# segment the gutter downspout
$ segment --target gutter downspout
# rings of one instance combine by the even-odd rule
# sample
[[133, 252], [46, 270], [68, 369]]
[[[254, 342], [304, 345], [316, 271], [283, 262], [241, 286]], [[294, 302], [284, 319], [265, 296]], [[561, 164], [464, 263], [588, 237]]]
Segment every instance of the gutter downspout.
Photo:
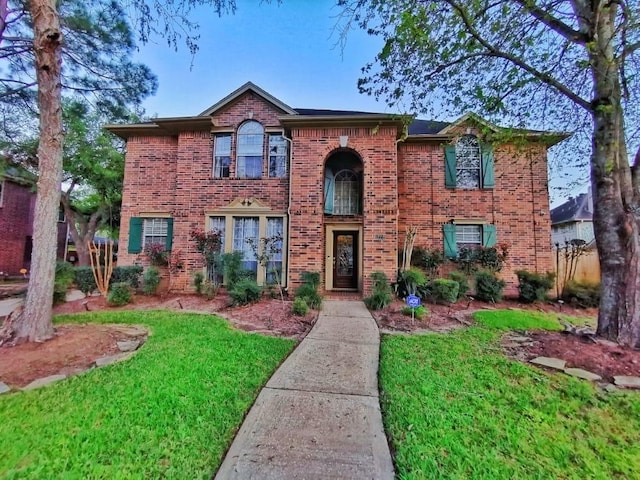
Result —
[[291, 248], [290, 242], [291, 238], [291, 211], [292, 189], [292, 157], [293, 153], [292, 144], [292, 139], [285, 136], [284, 131], [282, 136], [289, 144], [288, 158], [289, 166], [288, 170], [289, 182], [289, 198], [287, 208], [287, 239], [286, 243], [287, 247], [286, 258], [286, 286], [283, 286], [284, 290], [288, 292], [290, 268]]

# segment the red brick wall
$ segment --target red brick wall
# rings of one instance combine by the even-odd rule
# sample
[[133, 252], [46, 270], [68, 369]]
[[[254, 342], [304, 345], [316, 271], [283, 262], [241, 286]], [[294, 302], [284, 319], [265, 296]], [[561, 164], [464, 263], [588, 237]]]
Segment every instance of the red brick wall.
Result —
[[512, 291], [517, 284], [515, 270], [525, 269], [543, 272], [552, 270], [550, 250], [550, 224], [547, 181], [546, 147], [539, 145], [529, 145], [525, 150], [509, 145], [494, 147], [495, 167], [495, 188], [486, 190], [445, 189], [444, 168], [444, 152], [442, 143], [406, 143], [400, 145], [398, 174], [399, 180], [400, 213], [399, 222], [399, 246], [401, 250], [404, 233], [408, 225], [416, 225], [419, 229], [416, 245], [443, 250], [442, 224], [455, 219], [483, 219], [497, 227], [497, 243], [506, 242], [509, 246], [509, 259], [501, 275], [508, 283]]
[[0, 210], [0, 236], [2, 240], [2, 248], [0, 248], [0, 272], [12, 276], [19, 275], [20, 268], [30, 269], [30, 260], [24, 260], [26, 244], [26, 237], [32, 236], [33, 214], [36, 196], [29, 187], [5, 180], [3, 186], [4, 190]]

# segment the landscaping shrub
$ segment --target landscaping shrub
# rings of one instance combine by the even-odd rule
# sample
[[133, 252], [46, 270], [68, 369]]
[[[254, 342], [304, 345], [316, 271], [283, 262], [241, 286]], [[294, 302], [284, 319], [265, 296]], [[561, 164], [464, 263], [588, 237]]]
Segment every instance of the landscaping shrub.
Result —
[[66, 293], [73, 283], [75, 275], [72, 264], [63, 261], [59, 261], [56, 263], [54, 284], [53, 301], [54, 305], [59, 304], [64, 302], [66, 297]]
[[420, 293], [420, 289], [428, 282], [423, 272], [412, 267], [411, 269], [403, 271], [398, 271], [398, 274], [396, 282], [392, 284], [393, 290], [397, 297], [403, 299], [410, 295], [417, 295]]
[[545, 301], [547, 293], [553, 286], [555, 277], [554, 273], [548, 272], [544, 275], [533, 272], [529, 272], [525, 270], [518, 270], [516, 273], [519, 283], [518, 287], [519, 295], [519, 300], [525, 303], [532, 303], [538, 301]]
[[195, 289], [197, 294], [202, 294], [203, 292], [204, 273], [201, 271], [196, 271], [193, 276], [193, 280]]
[[301, 273], [301, 280], [303, 284], [308, 284], [313, 286], [316, 291], [320, 284], [320, 273], [318, 272], [306, 271]]
[[149, 266], [144, 272], [143, 277], [143, 293], [150, 295], [154, 295], [156, 292], [160, 283], [160, 273], [157, 267], [153, 266]]
[[232, 252], [230, 253], [225, 253], [222, 257], [222, 261], [224, 273], [224, 277], [226, 281], [227, 290], [233, 289], [235, 285], [244, 279], [247, 279], [249, 275], [242, 265], [244, 258], [244, 252]]
[[262, 295], [262, 291], [255, 280], [245, 278], [238, 281], [228, 293], [232, 300], [233, 305], [246, 305], [258, 301]]
[[493, 272], [482, 270], [477, 272], [475, 276], [476, 291], [475, 296], [480, 300], [488, 302], [497, 302], [502, 299], [503, 291], [505, 286], [505, 282], [497, 277], [497, 275]]
[[206, 280], [203, 282], [202, 289], [202, 295], [208, 300], [209, 300], [213, 299], [216, 295], [219, 287], [217, 283], [211, 282], [210, 280]]
[[320, 308], [322, 303], [322, 296], [318, 292], [316, 288], [313, 284], [304, 283], [295, 290], [295, 298], [303, 298], [308, 306], [313, 309], [316, 310]]
[[133, 265], [129, 266], [118, 266], [114, 268], [111, 279], [111, 285], [124, 282], [130, 285], [134, 289], [138, 289], [140, 286], [140, 278], [143, 272], [143, 267], [140, 265]]
[[94, 276], [92, 267], [86, 266], [82, 266], [80, 267], [75, 267], [74, 270], [75, 283], [78, 289], [87, 295], [93, 292], [97, 287]]
[[127, 304], [131, 302], [132, 296], [132, 288], [129, 283], [125, 282], [118, 282], [112, 284], [109, 292], [107, 296], [107, 303], [112, 306], [122, 306]]
[[293, 302], [292, 307], [292, 312], [294, 315], [301, 316], [305, 316], [307, 313], [309, 308], [304, 298], [300, 297], [296, 297]]
[[600, 283], [595, 283], [569, 281], [566, 285], [563, 291], [562, 298], [564, 301], [580, 308], [585, 308], [598, 307], [600, 300]]
[[449, 278], [454, 281], [456, 281], [459, 285], [458, 293], [457, 295], [458, 299], [463, 298], [469, 290], [469, 284], [467, 276], [463, 273], [458, 271], [454, 271], [449, 273]]
[[391, 287], [389, 283], [388, 278], [384, 272], [378, 271], [372, 272], [371, 277], [373, 282], [372, 289], [372, 295], [363, 299], [366, 307], [372, 310], [379, 310], [390, 304], [393, 300], [391, 292]]
[[401, 309], [401, 314], [408, 316], [412, 316], [416, 319], [421, 320], [425, 318], [428, 314], [428, 310], [422, 305], [421, 305], [414, 309], [412, 307], [406, 306]]
[[418, 267], [426, 271], [430, 276], [434, 277], [438, 275], [439, 268], [445, 261], [444, 253], [440, 250], [431, 250], [418, 246], [413, 249], [411, 261], [411, 265]]
[[457, 301], [460, 286], [459, 283], [453, 280], [439, 278], [432, 281], [431, 284], [431, 295], [436, 303], [453, 303]]

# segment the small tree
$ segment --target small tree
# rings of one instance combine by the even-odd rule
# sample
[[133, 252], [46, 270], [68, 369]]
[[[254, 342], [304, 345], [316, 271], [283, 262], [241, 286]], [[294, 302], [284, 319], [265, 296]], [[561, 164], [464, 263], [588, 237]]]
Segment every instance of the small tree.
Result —
[[284, 302], [284, 296], [282, 286], [280, 280], [280, 274], [278, 269], [275, 265], [274, 258], [282, 252], [282, 236], [279, 234], [275, 234], [271, 236], [260, 238], [259, 242], [255, 242], [253, 239], [249, 238], [246, 241], [252, 250], [255, 257], [259, 264], [265, 268], [266, 276], [268, 278], [269, 272], [273, 274], [274, 283], [276, 284], [280, 294], [282, 302]]
[[210, 281], [215, 289], [219, 288], [222, 282], [223, 275], [222, 254], [223, 237], [221, 231], [215, 229], [210, 231], [205, 231], [201, 229], [193, 229], [190, 234], [191, 238], [196, 244], [196, 250], [202, 255], [209, 272]]

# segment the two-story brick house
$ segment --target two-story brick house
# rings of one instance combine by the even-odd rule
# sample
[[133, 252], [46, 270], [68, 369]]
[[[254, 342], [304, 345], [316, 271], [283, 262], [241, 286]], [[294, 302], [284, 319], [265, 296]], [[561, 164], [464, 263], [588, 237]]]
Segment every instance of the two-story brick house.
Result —
[[274, 259], [282, 271], [283, 284], [294, 289], [303, 271], [320, 271], [325, 291], [346, 290], [369, 292], [371, 272], [381, 270], [394, 280], [407, 226], [418, 226], [417, 245], [443, 250], [453, 258], [459, 245], [492, 245], [502, 241], [510, 246], [510, 261], [501, 276], [513, 284], [516, 270], [523, 268], [543, 272], [551, 269], [549, 208], [547, 185], [546, 149], [563, 137], [531, 131], [520, 131], [513, 142], [489, 146], [487, 138], [500, 129], [470, 114], [453, 123], [414, 120], [406, 130], [404, 120], [396, 115], [332, 110], [294, 109], [249, 82], [195, 117], [161, 118], [137, 125], [112, 125], [107, 128], [127, 140], [119, 264], [145, 263], [143, 248], [146, 242], [163, 242], [169, 249], [181, 249], [186, 267], [175, 285], [187, 289], [194, 270], [204, 268], [189, 233], [195, 228], [216, 229], [223, 233], [225, 251], [245, 251], [245, 266], [254, 270], [260, 284], [268, 275], [256, 260], [246, 240], [281, 234], [283, 254]]

